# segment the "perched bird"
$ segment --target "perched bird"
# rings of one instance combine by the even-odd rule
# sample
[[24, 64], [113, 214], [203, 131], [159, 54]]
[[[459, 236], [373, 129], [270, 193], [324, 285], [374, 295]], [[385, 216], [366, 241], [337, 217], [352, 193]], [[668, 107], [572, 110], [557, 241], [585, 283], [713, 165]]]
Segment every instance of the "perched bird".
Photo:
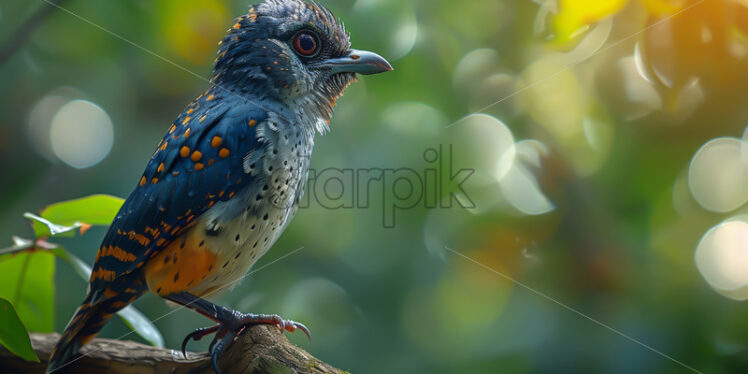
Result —
[[217, 359], [234, 338], [252, 325], [269, 324], [290, 332], [300, 329], [310, 335], [304, 324], [283, 319], [276, 315], [245, 314], [207, 301], [203, 297], [214, 296], [239, 280], [257, 260], [268, 251], [295, 214], [304, 189], [315, 133], [326, 133], [336, 100], [356, 78], [356, 73], [373, 74], [393, 70], [388, 62], [375, 53], [351, 49], [348, 36], [343, 26], [326, 8], [311, 0], [266, 0], [238, 19], [221, 42], [208, 91], [193, 101], [170, 127], [155, 151], [136, 187], [124, 203], [109, 229], [97, 254], [87, 296], [67, 326], [51, 357], [47, 372], [53, 372], [67, 365], [81, 348], [95, 336], [112, 315], [149, 290], [170, 301], [190, 308], [217, 322], [215, 326], [194, 331], [185, 338], [182, 351], [189, 340], [216, 333], [210, 348], [214, 367], [218, 372]]

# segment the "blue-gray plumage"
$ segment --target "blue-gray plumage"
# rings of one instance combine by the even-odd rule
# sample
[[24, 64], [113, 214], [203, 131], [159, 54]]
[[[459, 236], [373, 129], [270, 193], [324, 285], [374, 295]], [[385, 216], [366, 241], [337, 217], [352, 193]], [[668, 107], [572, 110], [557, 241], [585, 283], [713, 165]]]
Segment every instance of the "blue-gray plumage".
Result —
[[212, 77], [212, 87], [188, 106], [167, 131], [134, 190], [122, 206], [103, 241], [93, 268], [88, 295], [66, 328], [50, 361], [48, 373], [66, 365], [81, 346], [94, 337], [112, 315], [149, 290], [169, 300], [196, 310], [217, 322], [216, 327], [194, 331], [184, 342], [215, 332], [223, 338], [211, 347], [214, 363], [232, 339], [249, 324], [274, 324], [287, 331], [308, 330], [304, 325], [272, 315], [243, 314], [211, 303], [201, 298], [213, 296], [235, 284], [274, 243], [296, 212], [306, 181], [315, 132], [326, 132], [336, 99], [355, 78], [355, 73], [372, 74], [392, 70], [386, 60], [371, 52], [352, 50], [345, 30], [327, 9], [312, 1], [296, 0], [266, 0], [238, 19], [221, 42]]

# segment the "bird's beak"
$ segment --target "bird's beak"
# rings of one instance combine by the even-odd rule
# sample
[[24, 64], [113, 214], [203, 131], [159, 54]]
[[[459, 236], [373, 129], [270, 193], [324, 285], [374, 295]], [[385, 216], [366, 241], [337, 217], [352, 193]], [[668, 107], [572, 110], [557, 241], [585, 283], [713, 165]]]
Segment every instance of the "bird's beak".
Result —
[[347, 55], [339, 58], [334, 58], [323, 61], [320, 66], [329, 68], [333, 74], [346, 72], [353, 73], [357, 73], [367, 75], [376, 74], [393, 70], [392, 66], [382, 57], [375, 53], [369, 51], [355, 50], [350, 50]]

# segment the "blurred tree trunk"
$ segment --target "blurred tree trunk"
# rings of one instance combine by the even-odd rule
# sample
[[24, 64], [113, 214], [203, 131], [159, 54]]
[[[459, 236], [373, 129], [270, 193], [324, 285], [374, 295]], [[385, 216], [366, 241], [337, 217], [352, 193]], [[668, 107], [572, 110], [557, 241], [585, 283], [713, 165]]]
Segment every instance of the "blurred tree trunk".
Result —
[[[130, 341], [121, 341], [106, 339], [95, 339], [81, 350], [83, 356], [60, 373], [78, 373], [147, 374], [214, 373], [211, 365], [210, 356], [206, 353], [187, 352], [187, 359], [182, 355], [181, 351], [153, 347]], [[255, 326], [234, 342], [219, 360], [219, 366], [223, 374], [288, 373], [308, 374], [327, 373], [342, 374], [344, 372], [320, 361], [305, 351], [292, 344], [275, 328], [264, 326]], [[16, 373], [44, 373], [51, 352], [60, 335], [56, 333], [50, 334], [40, 334], [32, 333], [31, 337], [32, 345], [39, 357], [40, 363], [26, 362], [0, 346], [0, 372], [7, 374]]]

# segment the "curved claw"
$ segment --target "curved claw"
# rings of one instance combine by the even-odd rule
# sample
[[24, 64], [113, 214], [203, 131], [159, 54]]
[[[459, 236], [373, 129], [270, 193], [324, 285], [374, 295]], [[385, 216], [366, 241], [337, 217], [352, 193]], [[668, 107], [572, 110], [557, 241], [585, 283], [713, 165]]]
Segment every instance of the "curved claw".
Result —
[[244, 314], [232, 311], [230, 315], [215, 318], [219, 324], [214, 326], [203, 328], [199, 328], [186, 336], [182, 343], [182, 352], [186, 359], [186, 345], [191, 340], [197, 341], [209, 334], [216, 333], [209, 346], [208, 351], [211, 355], [211, 361], [214, 371], [219, 374], [218, 360], [228, 346], [251, 326], [260, 324], [273, 325], [277, 326], [282, 333], [286, 331], [291, 332], [298, 330], [302, 330], [310, 341], [311, 339], [311, 334], [309, 329], [302, 323], [291, 320], [285, 320], [277, 315], [266, 315]]
[[197, 341], [201, 339], [205, 336], [214, 332], [217, 331], [220, 325], [195, 329], [192, 333], [188, 334], [184, 339], [181, 346], [181, 351], [186, 359], [186, 347], [190, 339]]
[[186, 353], [186, 348], [187, 344], [192, 337], [195, 333], [194, 330], [193, 332], [187, 335], [184, 339], [181, 346], [181, 352], [183, 353], [183, 357], [186, 359], [187, 358]]
[[232, 342], [234, 338], [237, 334], [236, 332], [230, 332], [221, 338], [220, 342], [215, 346], [212, 352], [212, 356], [211, 360], [213, 368], [216, 374], [221, 374], [221, 373], [218, 367], [218, 359], [223, 352], [226, 347]]
[[213, 352], [213, 350], [218, 340], [218, 337], [217, 334], [211, 342], [208, 348], [208, 351], [211, 355]]
[[298, 329], [304, 332], [308, 339], [309, 340], [311, 341], [311, 334], [309, 329], [303, 324], [299, 322], [288, 320], [289, 321], [284, 321], [284, 326], [285, 331], [291, 332], [295, 332]]
[[294, 332], [298, 329], [303, 331], [309, 340], [311, 340], [311, 334], [309, 329], [302, 323], [291, 320], [286, 320], [282, 319], [279, 315], [272, 315], [267, 317], [270, 321], [270, 322], [276, 325], [279, 329], [281, 333], [285, 333], [283, 331]]
[[216, 374], [221, 374], [219, 367], [218, 369], [218, 364], [217, 362], [218, 356], [213, 354], [211, 360], [212, 366]]

